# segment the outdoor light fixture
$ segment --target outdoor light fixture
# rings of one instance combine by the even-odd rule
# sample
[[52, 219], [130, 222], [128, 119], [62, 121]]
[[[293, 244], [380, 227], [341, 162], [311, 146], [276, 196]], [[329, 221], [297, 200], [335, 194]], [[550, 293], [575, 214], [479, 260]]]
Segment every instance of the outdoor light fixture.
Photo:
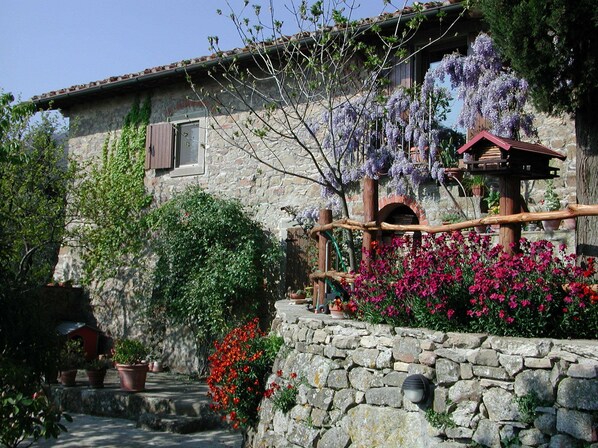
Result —
[[418, 403], [423, 402], [427, 399], [429, 395], [430, 385], [429, 380], [423, 375], [419, 374], [415, 374], [407, 377], [404, 381], [402, 386], [402, 390], [406, 398], [410, 401], [414, 403]]

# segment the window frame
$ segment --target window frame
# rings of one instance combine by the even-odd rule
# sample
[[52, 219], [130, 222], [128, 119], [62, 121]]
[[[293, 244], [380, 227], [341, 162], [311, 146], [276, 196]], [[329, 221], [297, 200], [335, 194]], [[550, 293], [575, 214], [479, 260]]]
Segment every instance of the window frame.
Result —
[[[168, 121], [173, 127], [173, 138], [172, 147], [173, 167], [170, 173], [171, 177], [177, 177], [195, 175], [202, 175], [206, 174], [206, 165], [205, 167], [206, 151], [208, 148], [208, 118], [206, 110], [196, 112], [172, 115]], [[196, 123], [199, 129], [199, 137], [197, 159], [196, 163], [177, 166], [179, 156], [179, 138], [180, 126], [185, 124]]]
[[[183, 112], [173, 115], [162, 122], [148, 124], [146, 130], [145, 153], [145, 170], [155, 170], [161, 174], [167, 173], [172, 177], [198, 175], [206, 175], [206, 152], [209, 148], [209, 116], [206, 109]], [[197, 163], [176, 167], [177, 137], [178, 129], [181, 124], [196, 122], [199, 128], [200, 136]]]

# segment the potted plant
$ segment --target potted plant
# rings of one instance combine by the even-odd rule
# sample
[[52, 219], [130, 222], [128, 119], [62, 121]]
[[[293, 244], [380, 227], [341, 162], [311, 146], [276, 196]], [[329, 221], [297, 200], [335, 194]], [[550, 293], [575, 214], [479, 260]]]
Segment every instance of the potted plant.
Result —
[[293, 292], [291, 292], [290, 295], [291, 300], [295, 301], [296, 302], [301, 302], [305, 300], [307, 295], [305, 291], [301, 289], [300, 289]]
[[86, 362], [85, 366], [90, 388], [104, 388], [104, 381], [107, 369], [109, 367], [113, 364], [111, 361], [102, 355], [101, 356], [90, 361]]
[[448, 128], [444, 128], [440, 130], [439, 136], [440, 140], [439, 147], [439, 153], [444, 172], [448, 179], [454, 179], [460, 182], [463, 178], [464, 172], [459, 166], [458, 148], [464, 144], [465, 144], [465, 135]]
[[59, 357], [59, 378], [62, 385], [68, 387], [75, 386], [76, 380], [77, 369], [83, 366], [85, 361], [83, 348], [80, 342], [74, 339], [67, 339], [60, 350]]
[[[560, 199], [558, 195], [554, 189], [554, 185], [552, 180], [548, 180], [545, 192], [544, 198], [541, 202], [545, 210], [550, 212], [560, 210], [561, 206]], [[542, 220], [542, 224], [545, 231], [551, 232], [557, 230], [561, 223], [561, 219], [554, 219], [550, 220]]]
[[149, 357], [149, 364], [148, 368], [150, 372], [157, 373], [162, 372], [163, 370], [163, 365], [160, 356], [154, 353], [151, 353]]
[[341, 319], [345, 318], [344, 309], [344, 303], [340, 296], [338, 296], [331, 302], [330, 302], [328, 307], [330, 312], [331, 317], [334, 319]]
[[122, 339], [115, 342], [113, 350], [113, 359], [119, 374], [121, 389], [130, 392], [144, 391], [148, 367], [146, 360], [150, 350], [141, 342], [133, 339]]
[[441, 220], [443, 225], [447, 225], [451, 224], [458, 223], [464, 220], [464, 219], [463, 215], [456, 210], [451, 210], [444, 212], [441, 216]]
[[464, 182], [465, 184], [470, 190], [474, 196], [479, 197], [484, 197], [486, 192], [486, 187], [487, 183], [485, 177], [482, 175], [473, 175], [466, 178]]
[[[500, 194], [498, 190], [491, 188], [488, 193], [487, 197], [484, 198], [488, 206], [488, 216], [497, 215], [500, 213]], [[491, 227], [494, 231], [498, 230], [501, 226], [497, 224], [493, 224]], [[476, 231], [480, 232], [481, 229], [478, 229], [476, 225]], [[484, 231], [486, 230], [486, 226], [484, 226]]]

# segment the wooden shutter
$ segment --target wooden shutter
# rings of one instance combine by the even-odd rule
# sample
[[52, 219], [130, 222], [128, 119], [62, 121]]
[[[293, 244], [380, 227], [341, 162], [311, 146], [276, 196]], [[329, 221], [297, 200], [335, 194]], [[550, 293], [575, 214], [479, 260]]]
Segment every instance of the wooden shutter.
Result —
[[148, 125], [146, 135], [146, 152], [145, 169], [166, 169], [173, 168], [174, 129], [172, 123], [159, 123]]

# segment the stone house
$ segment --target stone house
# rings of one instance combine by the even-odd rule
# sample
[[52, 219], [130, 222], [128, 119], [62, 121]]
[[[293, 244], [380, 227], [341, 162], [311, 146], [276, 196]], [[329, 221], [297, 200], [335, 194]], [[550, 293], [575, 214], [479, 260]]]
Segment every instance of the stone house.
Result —
[[[188, 99], [194, 95], [186, 76], [205, 89], [217, 88], [205, 73], [218, 62], [216, 54], [102, 80], [46, 93], [33, 99], [37, 107], [58, 109], [76, 125], [69, 137], [68, 145], [70, 153], [85, 160], [99, 159], [107, 135], [120, 131], [125, 116], [136, 98], [151, 97], [151, 113], [148, 137], [145, 184], [158, 203], [165, 201], [189, 185], [199, 185], [209, 192], [241, 200], [255, 217], [283, 241], [288, 238], [288, 229], [297, 226], [284, 209], [290, 207], [301, 209], [321, 204], [320, 186], [295, 177], [282, 175], [270, 170], [244, 153], [230, 146], [210, 129], [210, 122], [217, 110], [206, 110], [199, 102]], [[438, 19], [434, 18], [438, 11], [455, 14], [461, 11], [461, 6], [453, 1], [443, 3], [435, 2], [423, 4], [424, 12], [428, 17], [410, 44], [416, 56], [389, 73], [391, 84], [411, 85], [420, 81], [430, 64], [441, 59], [443, 55], [458, 50], [464, 53], [484, 26], [481, 16], [469, 13], [459, 20], [450, 34], [433, 46], [424, 46], [439, 33]], [[471, 198], [459, 194], [458, 185], [443, 186], [433, 182], [423, 185], [411, 196], [398, 195], [381, 181], [379, 193], [380, 219], [395, 223], [441, 224], [443, 213], [454, 208], [454, 200], [467, 208]], [[559, 166], [561, 175], [556, 184], [557, 190], [565, 200], [574, 201], [575, 171], [575, 141], [573, 124], [569, 119], [546, 118], [538, 121], [540, 141], [547, 146], [568, 156], [566, 161]], [[55, 278], [77, 279], [77, 255], [65, 247], [61, 250]], [[99, 325], [117, 335], [123, 334], [128, 326], [123, 320], [102, 312], [97, 307], [96, 312]], [[383, 26], [393, 26], [397, 20], [407, 22], [414, 14], [409, 10], [375, 19]], [[356, 195], [351, 204], [354, 219], [360, 219], [363, 213], [361, 198]], [[314, 172], [314, 166], [310, 162], [295, 159], [296, 171]], [[530, 184], [523, 188], [528, 196], [538, 187]], [[243, 55], [247, 50], [240, 49], [235, 55]]]

